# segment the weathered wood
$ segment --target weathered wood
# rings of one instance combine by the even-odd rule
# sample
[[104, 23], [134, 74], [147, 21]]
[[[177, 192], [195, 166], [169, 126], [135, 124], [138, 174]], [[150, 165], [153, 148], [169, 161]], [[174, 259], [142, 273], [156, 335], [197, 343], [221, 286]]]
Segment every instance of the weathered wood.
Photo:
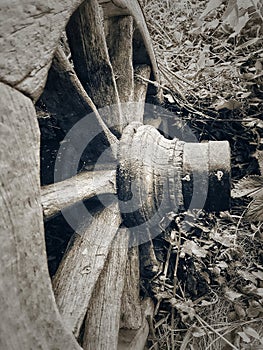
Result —
[[123, 116], [123, 125], [121, 126], [121, 130], [130, 123], [129, 122], [134, 120], [134, 116], [130, 104], [134, 99], [134, 80], [133, 57], [133, 18], [129, 15], [124, 17], [114, 17], [109, 19], [106, 23], [107, 37], [107, 44], [109, 51], [110, 59], [115, 77], [119, 94]]
[[147, 91], [148, 87], [148, 83], [137, 77], [140, 76], [146, 79], [149, 79], [151, 71], [150, 66], [146, 65], [137, 65], [134, 70], [135, 79], [134, 98], [134, 104], [135, 108], [134, 113], [133, 112], [134, 117], [133, 121], [137, 121], [143, 123], [144, 117], [145, 104]]
[[129, 249], [128, 259], [127, 262], [125, 276], [125, 283], [122, 298], [122, 304], [120, 318], [121, 321], [120, 328], [131, 329], [139, 329], [141, 326], [143, 321], [142, 318], [142, 313], [140, 299], [140, 288], [139, 283], [140, 279], [139, 258], [138, 246], [136, 246]]
[[146, 235], [145, 243], [144, 243], [139, 246], [140, 258], [140, 271], [142, 276], [144, 277], [151, 278], [158, 273], [160, 265], [156, 257], [152, 240], [150, 231], [147, 227], [144, 233], [145, 237]]
[[144, 317], [142, 326], [137, 330], [129, 329], [120, 329], [118, 346], [117, 350], [143, 350], [145, 349], [145, 345], [149, 334], [149, 326], [147, 321]]
[[99, 4], [102, 6], [104, 13], [104, 18], [106, 19], [114, 17], [125, 16], [129, 15], [130, 13], [130, 11], [128, 9], [124, 3], [123, 5], [123, 1], [118, 0], [113, 2], [114, 1], [108, 0], [98, 0]]
[[[183, 203], [181, 179], [182, 171], [182, 156], [184, 143], [177, 140], [169, 140], [165, 138], [154, 128], [150, 126], [144, 126], [137, 123], [132, 123], [124, 130], [120, 144], [119, 159], [119, 166], [117, 176], [117, 184], [118, 194], [120, 201], [120, 207], [125, 224], [129, 227], [137, 227], [141, 225], [146, 225], [157, 226], [167, 212], [173, 211], [177, 211]], [[145, 242], [144, 236], [139, 243]]]
[[101, 17], [99, 6], [96, 0], [89, 0], [81, 5], [71, 18], [67, 26], [67, 34], [72, 57], [74, 64], [75, 70], [84, 88], [95, 104], [97, 108], [111, 106], [108, 112], [103, 114], [104, 120], [108, 126], [112, 127], [122, 125], [122, 116], [116, 82], [109, 56], [104, 32], [103, 21]]
[[110, 19], [106, 21], [105, 26], [107, 46], [108, 46], [110, 60], [112, 65], [114, 74], [116, 78], [117, 88], [118, 88], [119, 96], [121, 102], [128, 102], [133, 101], [134, 95], [134, 80], [133, 57], [132, 38], [133, 40], [133, 18], [130, 16], [123, 17], [115, 17]]
[[141, 350], [145, 349], [145, 345], [149, 334], [149, 329], [150, 329], [148, 320], [151, 321], [153, 316], [154, 306], [153, 302], [150, 298], [146, 298], [148, 299], [143, 300], [142, 305], [143, 318], [143, 322], [140, 328], [136, 330], [130, 329], [120, 329], [119, 335], [118, 350]]
[[39, 134], [34, 107], [30, 99], [10, 87], [0, 83], [0, 160], [1, 164], [0, 171], [0, 257], [1, 261], [0, 268], [0, 293], [1, 297], [0, 310], [1, 315], [0, 330], [0, 348], [9, 350], [26, 349], [66, 349], [71, 350], [80, 348], [70, 332], [65, 328], [57, 309], [49, 277], [46, 258], [43, 221], [40, 199], [39, 168]]
[[86, 92], [78, 78], [75, 73], [73, 68], [67, 59], [66, 55], [61, 47], [59, 47], [56, 52], [55, 56], [58, 60], [59, 64], [63, 70], [69, 72], [70, 76], [70, 79], [75, 88], [78, 93], [82, 98], [90, 107], [93, 111], [96, 117], [97, 121], [105, 135], [108, 141], [110, 146], [111, 146], [112, 152], [115, 156], [116, 158], [117, 152], [117, 146], [119, 142], [118, 141], [115, 135], [113, 135], [105, 124], [102, 118], [93, 102], [93, 101], [90, 97]]
[[[15, 156], [15, 165], [10, 161], [8, 170], [12, 184], [9, 195], [16, 200], [17, 217], [22, 224], [21, 231], [14, 219], [10, 217], [10, 209], [8, 205], [13, 204], [9, 197], [5, 198], [4, 219], [7, 214], [9, 221], [5, 231], [14, 235], [12, 253], [7, 262], [15, 261], [12, 272], [17, 270], [20, 274], [17, 282], [5, 280], [5, 299], [2, 305], [5, 309], [12, 308], [12, 317], [3, 319], [5, 327], [11, 330], [8, 340], [5, 333], [2, 342], [3, 348], [16, 348], [35, 349], [42, 348], [75, 349], [79, 348], [72, 336], [63, 329], [59, 315], [55, 307], [48, 276], [44, 251], [42, 219], [41, 213], [39, 184], [37, 180], [38, 164], [32, 172], [28, 163], [31, 159], [26, 152], [36, 152], [39, 145], [31, 148], [29, 141], [32, 130], [29, 122], [26, 129], [21, 127], [19, 116], [17, 112], [18, 139]], [[39, 97], [44, 87], [51, 60], [63, 29], [71, 14], [82, 1], [72, 0], [59, 4], [52, 0], [46, 5], [42, 0], [38, 0], [32, 5], [23, 0], [18, 6], [4, 2], [4, 15], [0, 25], [0, 33], [3, 40], [3, 50], [4, 58], [0, 73], [0, 79], [26, 94], [35, 100]], [[89, 0], [83, 4], [70, 21], [68, 29], [77, 29], [68, 31], [76, 75], [68, 63], [63, 67], [65, 60], [61, 62], [61, 50], [58, 50], [55, 60], [65, 73], [69, 82], [75, 85], [74, 98], [76, 104], [79, 97], [81, 114], [85, 113], [86, 105], [93, 107], [82, 89], [93, 94], [92, 97], [98, 108], [115, 104], [117, 109], [112, 113], [105, 113], [104, 120], [113, 127], [123, 124], [116, 83], [106, 47], [103, 26], [99, 13], [99, 8], [95, 0]], [[62, 313], [70, 327], [78, 334], [91, 293], [105, 261], [111, 241], [121, 220], [116, 206], [112, 205], [112, 213], [107, 209], [101, 214], [96, 215], [89, 229], [85, 230], [84, 235], [76, 239], [64, 260], [54, 280], [54, 286]], [[87, 253], [88, 248], [98, 243], [98, 251]], [[23, 175], [25, 179], [23, 191], [17, 191]], [[146, 27], [144, 20], [142, 24], [136, 19], [141, 29]], [[26, 102], [21, 102], [20, 110], [26, 106]], [[41, 240], [36, 236], [35, 232], [42, 234]], [[22, 310], [21, 315], [16, 309], [21, 305]], [[2, 184], [8, 189], [6, 178]], [[90, 267], [95, 270], [88, 277]], [[65, 186], [61, 192], [67, 196]], [[83, 47], [80, 58], [77, 54]], [[20, 257], [14, 260], [17, 251]], [[26, 215], [31, 215], [29, 220], [25, 219]], [[127, 63], [132, 68], [130, 58]], [[79, 77], [83, 87], [77, 82]], [[15, 292], [9, 294], [7, 288]], [[76, 291], [80, 291], [80, 296], [76, 296]], [[22, 147], [26, 142], [26, 151]], [[128, 34], [132, 37], [129, 26]], [[12, 345], [7, 341], [12, 338]], [[18, 153], [21, 147], [23, 154]], [[86, 253], [90, 256], [85, 260]], [[11, 301], [19, 300], [18, 304]], [[140, 11], [139, 19], [143, 17]], [[14, 170], [18, 164], [19, 170]], [[17, 198], [18, 192], [22, 197]], [[7, 273], [4, 269], [3, 277]], [[29, 318], [35, 322], [28, 322]], [[103, 231], [108, 233], [103, 236]], [[18, 248], [22, 244], [23, 249]], [[37, 255], [38, 261], [34, 260]]]
[[73, 12], [83, 0], [67, 0], [60, 2], [53, 0], [48, 2], [41, 0], [30, 2], [26, 0], [22, 0], [15, 3], [11, 1], [1, 1], [0, 24], [0, 38], [1, 54], [0, 81], [5, 82], [29, 96], [35, 100], [39, 97], [44, 88], [46, 79], [51, 63], [53, 55], [66, 23]]
[[[120, 200], [120, 207], [125, 225], [129, 227], [158, 227], [158, 224], [166, 214], [171, 211], [176, 212], [184, 206], [188, 208], [205, 208], [214, 211], [226, 210], [229, 206], [230, 178], [230, 152], [228, 142], [223, 141], [219, 142], [197, 143], [186, 143], [177, 139], [169, 140], [164, 137], [153, 127], [131, 123], [124, 131], [120, 142], [119, 159], [119, 165], [117, 173], [117, 182], [118, 196]], [[220, 195], [216, 194], [213, 189], [215, 185]], [[140, 243], [145, 242], [144, 238], [140, 237]]]
[[[139, 3], [137, 0], [116, 0], [112, 1], [104, 0], [99, 0], [99, 1], [104, 9], [104, 14], [106, 18], [114, 16], [132, 15], [138, 28], [146, 50], [149, 56], [155, 80], [160, 83], [160, 79], [156, 60], [150, 35], [147, 26], [145, 18], [143, 12]], [[148, 63], [146, 62], [140, 62], [143, 63]]]
[[67, 67], [61, 62], [60, 58], [57, 54], [53, 60], [48, 76], [45, 88], [38, 102], [44, 105], [48, 112], [52, 115], [56, 116], [62, 129], [66, 134], [80, 119], [92, 112], [92, 110], [83, 97], [76, 88], [72, 80], [73, 66]]
[[41, 188], [41, 200], [44, 216], [48, 218], [56, 214], [60, 211], [79, 201], [88, 199], [101, 194], [107, 193], [116, 194], [116, 171], [95, 171], [93, 172], [83, 172], [70, 179], [49, 185]]
[[[1, 4], [0, 23], [1, 42], [2, 64], [0, 68], [0, 81], [5, 82], [10, 85], [15, 87], [36, 101], [43, 91], [49, 68], [60, 37], [65, 26], [71, 15], [83, 1], [81, 0], [67, 0], [59, 3], [55, 0], [51, 0], [48, 4], [42, 0], [38, 0], [29, 5], [26, 0], [22, 0], [16, 7], [12, 3], [5, 1]], [[116, 6], [111, 2], [110, 7], [117, 9], [123, 8], [125, 12], [112, 14], [117, 15], [131, 14], [134, 17], [140, 28], [140, 30], [144, 31], [142, 36], [145, 41], [145, 45], [151, 58], [152, 64], [156, 77], [158, 76], [156, 60], [154, 55], [150, 38], [140, 6], [136, 0], [130, 1], [115, 1]], [[102, 46], [97, 41], [97, 47]], [[90, 33], [88, 27], [86, 33]], [[78, 41], [76, 36], [75, 41]]]
[[185, 143], [183, 155], [183, 184], [184, 206], [187, 208], [199, 208], [214, 211], [223, 211], [229, 209], [230, 201], [230, 190], [231, 186], [230, 181], [231, 176], [230, 155], [230, 149], [228, 141], [209, 141], [209, 142], [197, 144], [198, 143]]
[[147, 82], [142, 80], [140, 77], [142, 77], [146, 80], [150, 78], [150, 73], [151, 71], [150, 66], [149, 66], [145, 64], [141, 64], [143, 65], [138, 65], [136, 66], [134, 71], [135, 77], [135, 86], [134, 101], [136, 102], [140, 102], [145, 103], [148, 84]]
[[126, 265], [129, 235], [127, 229], [120, 229], [117, 233], [112, 245], [106, 264], [101, 274], [94, 290], [88, 310], [85, 325], [85, 332], [83, 345], [83, 349], [88, 350], [92, 350], [96, 349], [101, 350], [117, 350], [120, 319], [121, 297], [123, 291], [125, 275], [125, 265]]
[[100, 274], [105, 264], [111, 245], [113, 239], [119, 227], [121, 220], [117, 203], [114, 203], [94, 216], [91, 223], [87, 223], [87, 227], [83, 227], [83, 235], [76, 235], [75, 240], [63, 259], [53, 280], [53, 287], [56, 300], [60, 312], [65, 323], [77, 337], [83, 322], [90, 300], [93, 291]]

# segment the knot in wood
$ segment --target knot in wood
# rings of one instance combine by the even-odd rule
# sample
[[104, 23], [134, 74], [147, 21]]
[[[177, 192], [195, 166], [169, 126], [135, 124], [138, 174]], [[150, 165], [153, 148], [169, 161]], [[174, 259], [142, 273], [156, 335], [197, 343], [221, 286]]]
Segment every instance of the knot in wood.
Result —
[[230, 154], [229, 145], [227, 141], [199, 143], [186, 143], [177, 139], [170, 140], [161, 135], [154, 127], [134, 122], [125, 128], [121, 139], [118, 154], [117, 181], [117, 190], [120, 209], [125, 225], [129, 227], [135, 227], [145, 223], [150, 226], [158, 224], [166, 214], [172, 211], [176, 213], [181, 209], [204, 209], [214, 211], [227, 210], [229, 206], [230, 192]]

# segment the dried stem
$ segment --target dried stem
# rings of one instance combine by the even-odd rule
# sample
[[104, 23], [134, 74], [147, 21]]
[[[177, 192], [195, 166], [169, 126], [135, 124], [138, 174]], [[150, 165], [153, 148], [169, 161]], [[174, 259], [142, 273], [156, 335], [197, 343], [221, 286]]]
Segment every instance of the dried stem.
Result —
[[[181, 245], [181, 231], [179, 227], [179, 231], [177, 243], [177, 252], [175, 265], [174, 274], [174, 285], [173, 292], [174, 298], [176, 294], [177, 284], [178, 279], [177, 278], [177, 273], [179, 262], [180, 253]], [[176, 308], [172, 307], [171, 324], [171, 330], [172, 328], [171, 336], [172, 350], [176, 349], [175, 348], [174, 330], [175, 322], [175, 309]]]
[[196, 318], [202, 326], [204, 325], [213, 332], [217, 335], [233, 349], [238, 350], [238, 348], [237, 348], [231, 343], [222, 335], [216, 330], [212, 327], [198, 315], [196, 314], [195, 316]]

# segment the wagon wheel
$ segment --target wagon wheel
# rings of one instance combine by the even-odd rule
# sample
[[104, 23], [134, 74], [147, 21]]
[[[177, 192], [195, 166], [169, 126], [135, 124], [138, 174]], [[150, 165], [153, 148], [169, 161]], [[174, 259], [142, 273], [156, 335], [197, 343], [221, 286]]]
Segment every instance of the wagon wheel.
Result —
[[[118, 152], [120, 157], [121, 149], [119, 140], [124, 128], [132, 122], [143, 122], [144, 105], [147, 89], [147, 84], [135, 76], [139, 75], [144, 79], [159, 79], [148, 33], [141, 10], [137, 2], [133, 3], [132, 11], [136, 13], [136, 21], [127, 12], [127, 8], [118, 8], [108, 1], [101, 1], [104, 12], [104, 23], [101, 19], [100, 8], [97, 2], [92, 0], [81, 5], [71, 18], [66, 29], [67, 37], [65, 46], [57, 49], [44, 92], [40, 101], [50, 112], [60, 116], [60, 126], [70, 134], [75, 127], [78, 139], [83, 138], [86, 147], [89, 132], [96, 136], [102, 132], [103, 136], [101, 146], [106, 142], [111, 151], [113, 162]], [[119, 338], [120, 319], [124, 328], [133, 328], [129, 332], [132, 341], [139, 332], [143, 333], [138, 342], [146, 342], [148, 323], [143, 319], [141, 305], [139, 298], [139, 265], [137, 248], [130, 250], [129, 259], [127, 254], [129, 238], [128, 230], [124, 228], [119, 229], [122, 221], [117, 200], [105, 209], [97, 213], [75, 238], [70, 250], [66, 254], [53, 280], [53, 287], [59, 311], [67, 325], [78, 339], [84, 327], [83, 348], [108, 348], [117, 349], [118, 344], [124, 348], [132, 345], [128, 343], [124, 329], [120, 333], [120, 337], [125, 338], [127, 345], [121, 345]], [[104, 193], [116, 194], [116, 169], [80, 173], [76, 175], [65, 170], [67, 166], [63, 160], [60, 182], [42, 188], [42, 205], [46, 220], [61, 209], [67, 217], [67, 208], [75, 202]], [[76, 156], [69, 149], [70, 156], [79, 160], [81, 153], [73, 140], [73, 147], [78, 150]], [[61, 107], [70, 95], [71, 106]], [[88, 112], [91, 107], [93, 114], [85, 118], [80, 118]], [[78, 215], [83, 207], [81, 202], [79, 208], [75, 209]], [[73, 66], [67, 57], [71, 56]], [[123, 289], [127, 290], [122, 299]]]
[[[127, 254], [129, 236], [127, 227], [143, 225], [157, 211], [160, 216], [168, 209], [177, 209], [186, 202], [192, 191], [192, 177], [195, 170], [201, 176], [200, 191], [209, 186], [208, 202], [217, 209], [227, 207], [229, 191], [229, 154], [226, 142], [219, 146], [211, 143], [193, 148], [175, 140], [166, 140], [152, 127], [143, 125], [143, 110], [141, 102], [145, 100], [147, 85], [135, 77], [135, 71], [146, 81], [153, 79], [158, 80], [158, 71], [144, 19], [137, 1], [123, 1], [90, 0], [84, 2], [73, 14], [67, 26], [67, 36], [72, 62], [68, 59], [67, 49], [57, 48], [44, 92], [41, 98], [51, 112], [56, 113], [59, 104], [60, 123], [67, 131], [87, 113], [93, 111], [97, 130], [101, 130], [106, 145], [111, 149], [112, 159], [118, 156], [118, 169], [82, 173], [41, 189], [41, 199], [44, 215], [47, 218], [79, 201], [104, 193], [118, 194], [119, 202], [113, 202], [106, 208], [93, 216], [88, 226], [84, 226], [81, 236], [76, 236], [62, 262], [53, 281], [53, 288], [62, 322], [55, 306], [46, 268], [43, 238], [35, 233], [42, 232], [37, 175], [37, 136], [31, 124], [34, 113], [31, 102], [19, 92], [36, 100], [43, 89], [43, 83], [50, 64], [48, 57], [44, 63], [34, 66], [30, 57], [32, 75], [26, 73], [22, 79], [17, 71], [8, 78], [8, 68], [3, 81], [20, 91], [1, 85], [5, 123], [16, 131], [15, 146], [8, 140], [2, 144], [4, 149], [15, 157], [19, 166], [14, 172], [14, 164], [7, 159], [8, 175], [1, 175], [1, 204], [4, 230], [10, 237], [1, 248], [5, 258], [1, 268], [3, 302], [1, 304], [3, 319], [1, 327], [1, 344], [3, 348], [18, 349], [44, 348], [75, 349], [80, 348], [70, 333], [79, 339], [84, 349], [117, 349], [121, 349], [142, 347], [148, 332], [148, 325], [139, 299], [138, 286], [139, 273], [138, 264], [138, 254], [136, 247]], [[120, 210], [125, 211], [132, 189], [134, 212], [121, 216]], [[40, 6], [42, 15], [48, 16], [53, 11], [63, 12], [61, 8], [54, 10]], [[22, 179], [24, 198], [16, 194], [20, 183], [19, 175]], [[97, 111], [104, 106], [114, 106], [110, 114]], [[36, 39], [40, 53], [47, 49], [38, 38]], [[219, 192], [221, 197], [215, 204], [213, 191]], [[101, 20], [100, 2], [104, 10], [105, 22]], [[151, 313], [151, 305], [144, 306], [145, 314]], [[23, 228], [13, 219], [18, 216], [21, 220]], [[36, 25], [46, 33], [48, 27]], [[81, 2], [76, 0], [71, 11]], [[131, 110], [133, 101], [140, 102]], [[71, 14], [69, 10], [65, 10], [67, 19]], [[17, 54], [16, 59], [19, 63], [22, 56]], [[21, 111], [26, 120], [19, 118]], [[24, 151], [25, 156], [19, 153], [21, 147]], [[119, 332], [120, 327], [130, 330]], [[51, 57], [50, 49], [46, 56]], [[25, 36], [28, 44], [31, 40]], [[207, 173], [211, 175], [207, 181]]]

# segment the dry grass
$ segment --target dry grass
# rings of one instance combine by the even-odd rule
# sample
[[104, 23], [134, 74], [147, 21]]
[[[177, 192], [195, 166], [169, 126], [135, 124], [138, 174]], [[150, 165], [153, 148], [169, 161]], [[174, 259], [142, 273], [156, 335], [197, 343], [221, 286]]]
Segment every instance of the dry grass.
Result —
[[247, 99], [256, 106], [260, 103], [258, 91], [254, 91], [255, 87], [262, 82], [262, 66], [263, 60], [262, 37], [263, 30], [262, 5], [260, 1], [236, 1], [236, 6], [229, 14], [228, 1], [224, 1], [166, 0], [141, 0], [153, 39], [154, 45], [164, 84], [168, 86], [181, 97], [198, 107], [205, 102], [208, 107], [219, 109], [224, 105], [230, 109], [239, 109], [245, 112], [248, 106]]
[[[171, 108], [188, 106], [188, 114], [181, 113], [181, 118], [189, 121], [190, 125], [201, 135], [199, 139], [228, 139], [232, 148], [232, 173], [234, 180], [241, 178], [245, 175], [259, 173], [258, 161], [262, 155], [263, 141], [262, 122], [261, 118], [263, 111], [262, 71], [263, 61], [262, 37], [263, 29], [262, 5], [260, 1], [180, 0], [141, 0], [152, 36], [157, 57], [162, 76], [162, 84], [171, 90], [171, 94], [166, 93], [167, 104]], [[149, 283], [148, 293], [156, 300], [156, 314], [154, 320], [155, 334], [149, 338], [149, 349], [211, 350], [246, 349], [263, 349], [263, 264], [262, 223], [258, 222], [251, 223], [246, 221], [245, 215], [249, 200], [233, 200], [231, 211], [218, 216], [205, 214], [197, 218], [191, 234], [181, 232], [183, 245], [185, 241], [191, 239], [208, 252], [205, 257], [187, 255], [177, 261], [176, 257], [180, 252], [181, 247], [173, 243], [174, 235], [180, 236], [173, 228], [155, 241], [156, 253], [160, 252], [160, 239], [165, 248], [162, 254], [166, 257], [162, 263], [163, 269], [171, 272], [153, 278]], [[217, 122], [225, 120], [225, 124]]]

